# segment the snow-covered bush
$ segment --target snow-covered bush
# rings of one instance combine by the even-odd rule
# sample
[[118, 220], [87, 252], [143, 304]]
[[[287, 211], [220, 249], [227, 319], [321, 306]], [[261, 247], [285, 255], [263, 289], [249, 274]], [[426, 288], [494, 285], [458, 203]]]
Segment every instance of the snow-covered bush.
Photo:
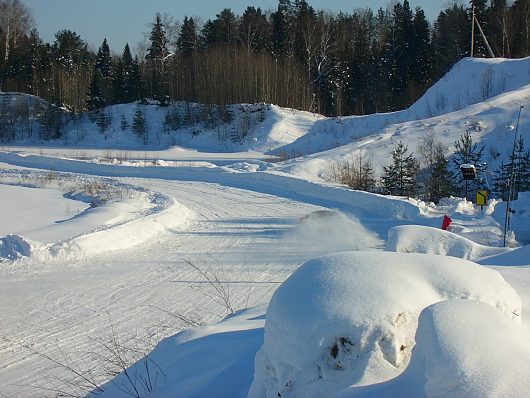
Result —
[[304, 264], [278, 288], [269, 304], [265, 328], [264, 344], [256, 356], [255, 374], [249, 397], [328, 397], [353, 385], [358, 386], [383, 382], [397, 376], [407, 366], [415, 340], [418, 318], [421, 312], [431, 304], [445, 300], [464, 299], [477, 300], [488, 304], [508, 320], [514, 319], [517, 326], [521, 309], [521, 301], [517, 294], [497, 272], [468, 261], [441, 256], [377, 252], [345, 252], [314, 259]]

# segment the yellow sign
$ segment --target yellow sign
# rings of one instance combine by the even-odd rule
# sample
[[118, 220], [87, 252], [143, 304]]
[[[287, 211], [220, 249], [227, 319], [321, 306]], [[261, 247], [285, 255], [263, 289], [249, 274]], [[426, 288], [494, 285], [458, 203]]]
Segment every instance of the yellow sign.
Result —
[[477, 197], [476, 201], [477, 205], [482, 206], [483, 206], [487, 205], [488, 199], [488, 191], [486, 190], [480, 190], [478, 191], [477, 192]]

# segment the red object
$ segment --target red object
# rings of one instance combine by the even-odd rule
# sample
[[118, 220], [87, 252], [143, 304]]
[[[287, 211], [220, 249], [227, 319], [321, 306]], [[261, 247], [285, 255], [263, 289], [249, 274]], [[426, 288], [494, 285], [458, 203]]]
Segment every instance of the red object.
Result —
[[450, 218], [446, 215], [444, 215], [444, 217], [442, 225], [442, 230], [447, 230], [449, 226], [452, 222], [452, 219]]

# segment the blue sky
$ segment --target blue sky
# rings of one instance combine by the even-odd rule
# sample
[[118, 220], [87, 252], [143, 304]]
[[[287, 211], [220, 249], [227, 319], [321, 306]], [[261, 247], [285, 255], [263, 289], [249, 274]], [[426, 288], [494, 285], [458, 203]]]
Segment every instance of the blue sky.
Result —
[[[61, 29], [69, 29], [77, 32], [92, 48], [97, 49], [106, 36], [112, 50], [120, 54], [127, 41], [131, 46], [131, 50], [135, 48], [137, 43], [143, 40], [144, 34], [149, 30], [148, 23], [152, 21], [156, 12], [166, 13], [181, 21], [186, 16], [200, 16], [204, 20], [215, 17], [218, 12], [225, 8], [230, 8], [237, 14], [241, 14], [247, 6], [261, 7], [263, 10], [276, 9], [278, 0], [111, 0], [22, 0], [32, 11], [39, 32], [44, 41], [50, 42], [54, 41], [54, 34]], [[334, 11], [350, 12], [355, 8], [368, 6], [374, 9], [387, 6], [389, 0], [307, 0], [316, 9], [328, 9]], [[440, 0], [409, 0], [412, 7], [419, 5], [424, 9], [429, 19], [433, 21], [446, 1]]]

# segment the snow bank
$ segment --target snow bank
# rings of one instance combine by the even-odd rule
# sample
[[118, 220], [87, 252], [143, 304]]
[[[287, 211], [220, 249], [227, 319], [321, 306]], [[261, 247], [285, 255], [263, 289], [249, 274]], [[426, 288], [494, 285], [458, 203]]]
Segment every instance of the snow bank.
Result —
[[[0, 233], [7, 235], [1, 241], [0, 259], [16, 260], [22, 257], [30, 257], [43, 261], [58, 257], [77, 257], [124, 249], [143, 242], [170, 228], [177, 228], [191, 218], [193, 213], [170, 196], [138, 186], [123, 183], [113, 179], [93, 178], [80, 175], [52, 172], [45, 173], [33, 170], [0, 170], [0, 182], [11, 185], [0, 184], [1, 191], [5, 200], [3, 223]], [[43, 215], [33, 209], [51, 209]]]
[[53, 245], [48, 248], [49, 253], [54, 257], [76, 257], [97, 254], [110, 251], [126, 249], [138, 244], [142, 243], [171, 228], [176, 228], [180, 226], [190, 219], [193, 213], [187, 208], [178, 203], [175, 199], [171, 198], [172, 202], [167, 208], [159, 212], [139, 218], [102, 230], [85, 234], [75, 238]]
[[394, 227], [389, 230], [387, 242], [385, 248], [386, 251], [409, 253], [420, 253], [441, 255], [445, 255], [470, 260], [474, 260], [481, 257], [494, 255], [506, 252], [509, 249], [486, 246], [478, 244], [468, 239], [451, 232], [431, 227], [415, 225], [404, 225]]
[[452, 300], [438, 303], [426, 308], [420, 315], [416, 341], [409, 367], [396, 379], [379, 385], [348, 389], [340, 397], [385, 397], [408, 398], [439, 397], [469, 398], [526, 397], [530, 388], [530, 380], [528, 376], [528, 364], [530, 360], [530, 343], [520, 327], [491, 306], [473, 300]]
[[506, 253], [501, 254], [485, 258], [480, 260], [479, 263], [483, 265], [504, 266], [530, 266], [530, 244], [510, 251]]
[[408, 365], [420, 312], [431, 304], [448, 299], [465, 299], [478, 300], [488, 304], [506, 319], [515, 319], [514, 325], [520, 321], [521, 299], [497, 272], [468, 261], [447, 257], [418, 254], [405, 254], [378, 252], [346, 252], [327, 256], [309, 261], [302, 266], [277, 289], [268, 307], [263, 346], [256, 356], [255, 375], [248, 397], [318, 397], [329, 396], [353, 385], [363, 385], [383, 382], [399, 374]]
[[[123, 398], [134, 396], [135, 388], [143, 396], [162, 398], [172, 398], [176, 396], [183, 398], [193, 397], [244, 398], [252, 380], [255, 354], [263, 342], [264, 308], [260, 307], [242, 311], [213, 326], [193, 328], [162, 340], [146, 359], [141, 360], [128, 369], [129, 378], [123, 373], [104, 385], [103, 392], [97, 391], [88, 397], [111, 398]], [[151, 380], [150, 389], [142, 380]]]
[[[522, 192], [518, 194], [518, 199], [510, 203], [511, 208], [514, 212], [510, 218], [510, 225], [511, 229], [515, 234], [517, 241], [524, 244], [530, 244], [530, 192]], [[502, 226], [504, 224], [506, 213], [506, 202], [501, 202], [496, 207], [493, 216]]]

